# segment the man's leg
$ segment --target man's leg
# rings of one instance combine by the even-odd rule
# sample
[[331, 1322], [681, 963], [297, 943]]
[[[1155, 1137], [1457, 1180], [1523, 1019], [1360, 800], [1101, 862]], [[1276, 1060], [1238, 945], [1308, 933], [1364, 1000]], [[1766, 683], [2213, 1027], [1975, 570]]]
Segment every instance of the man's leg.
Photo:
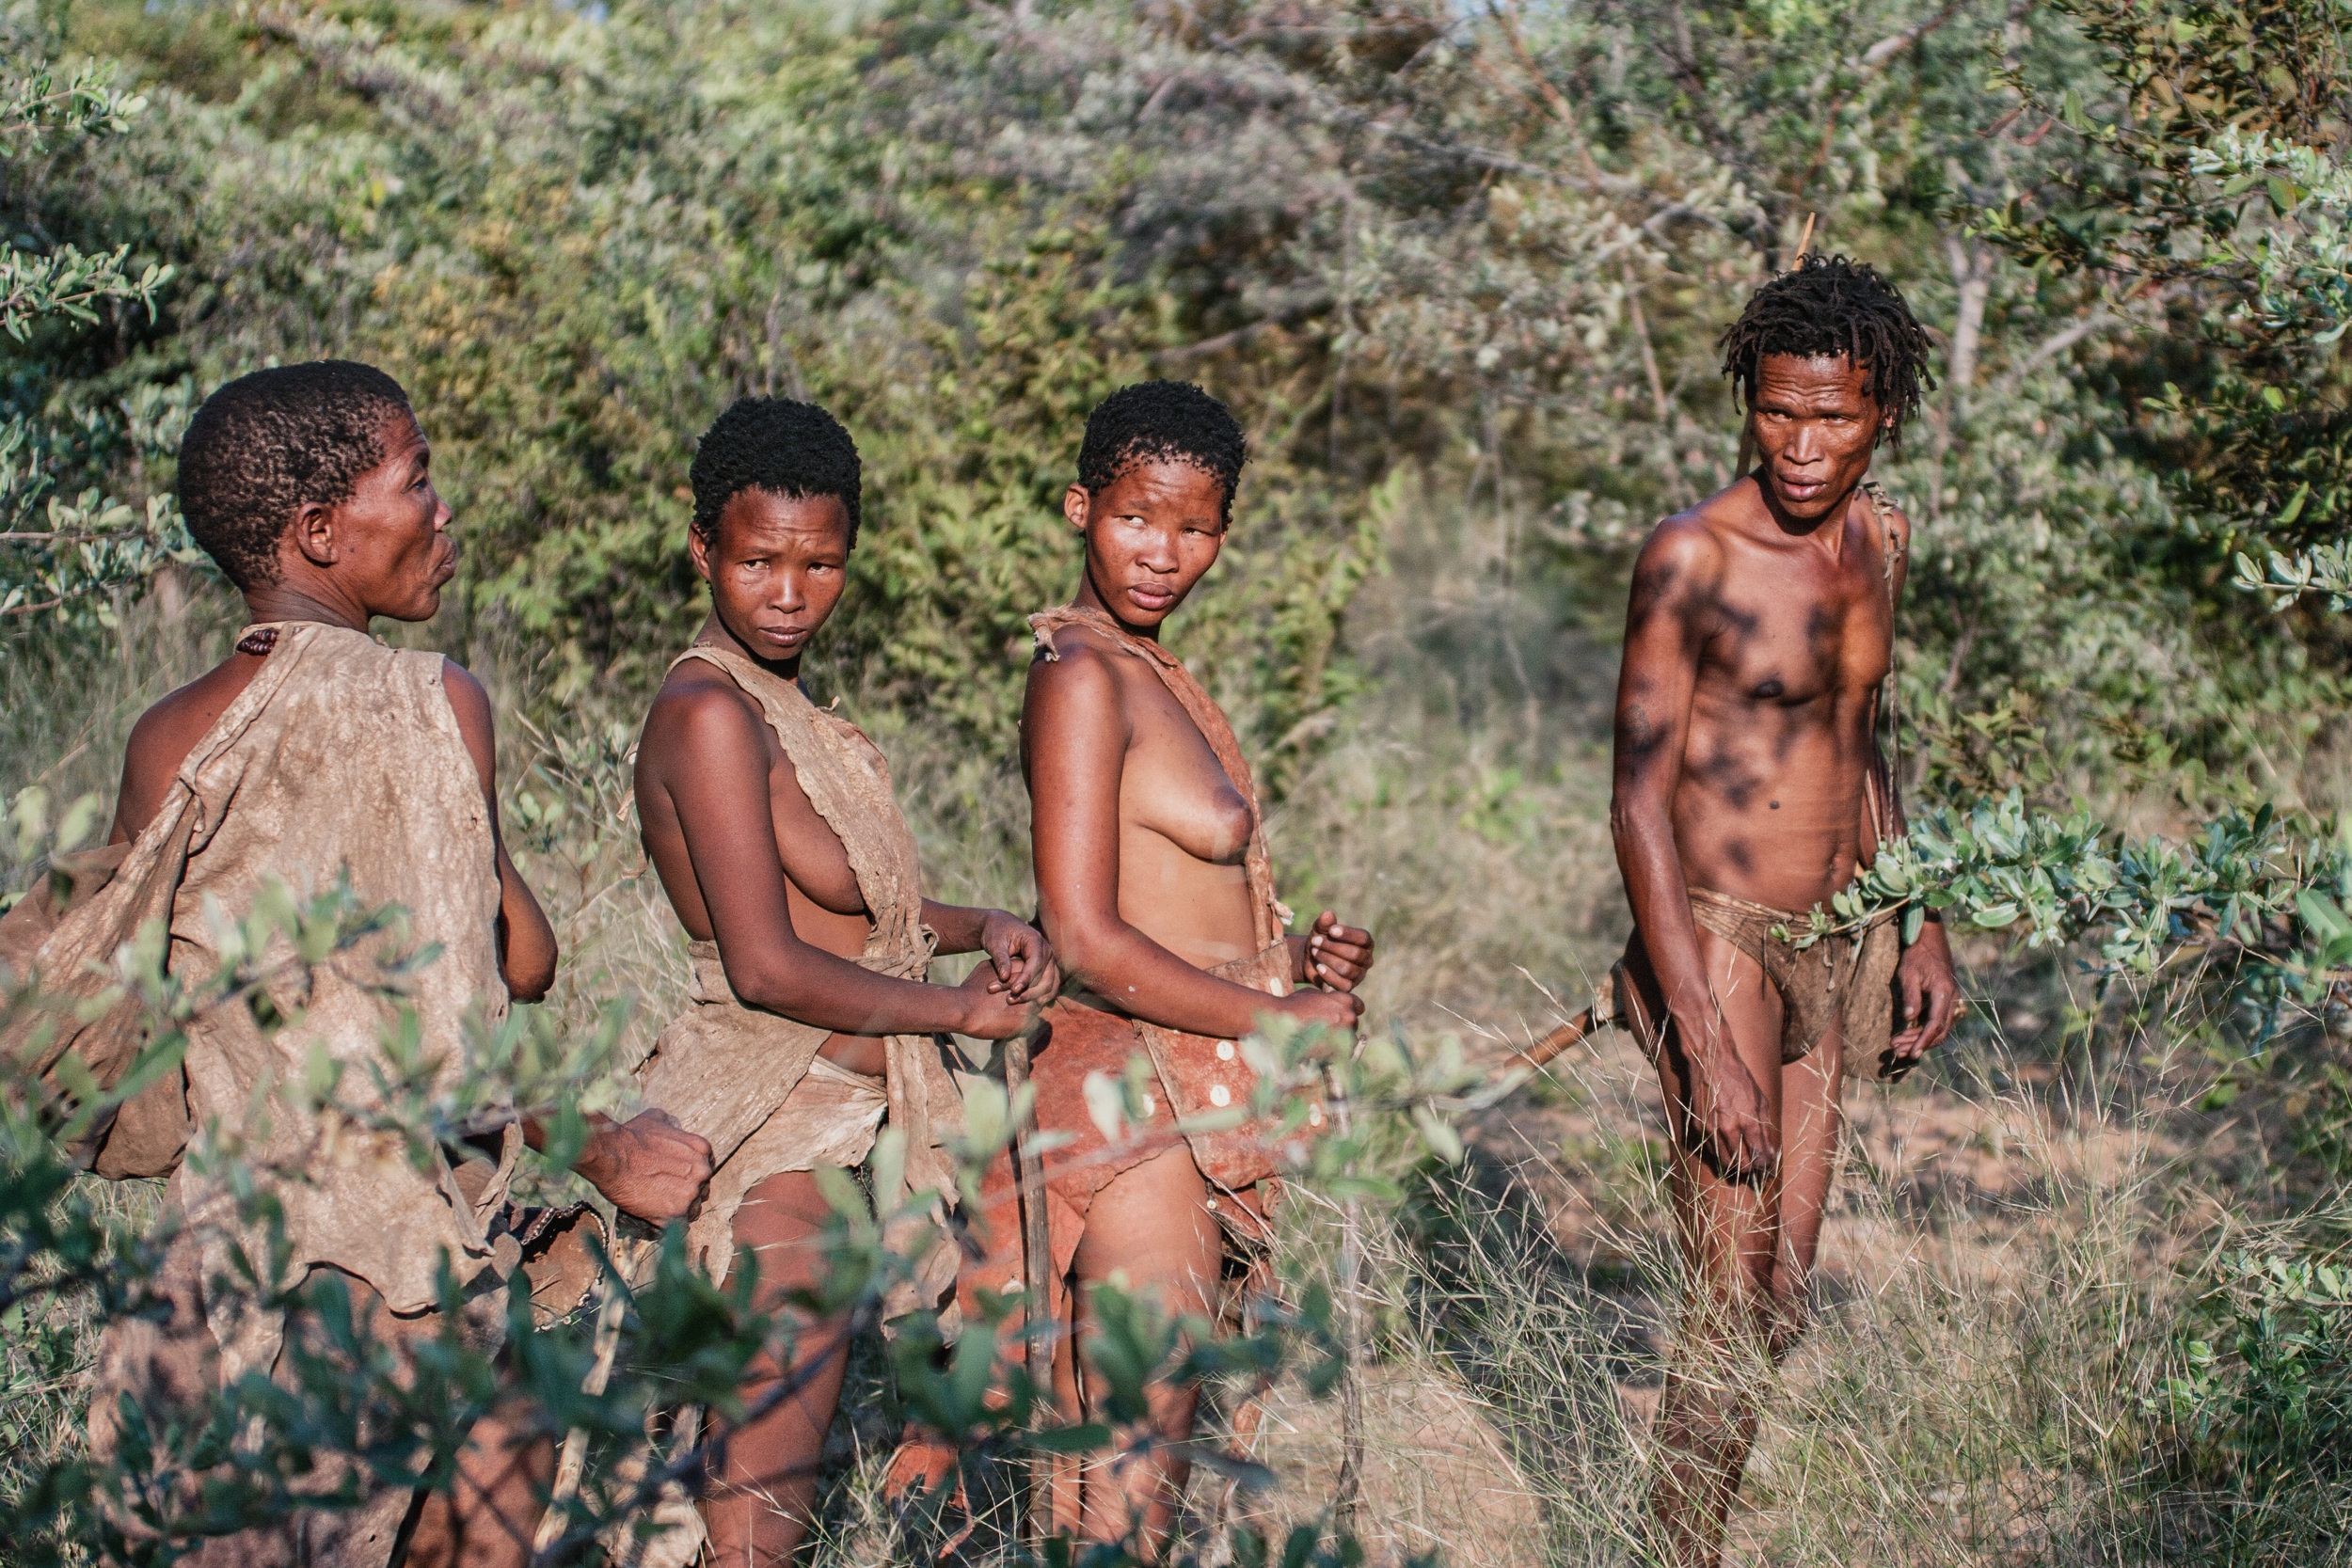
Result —
[[1781, 1069], [1781, 1158], [1777, 1178], [1777, 1215], [1780, 1243], [1772, 1282], [1773, 1315], [1770, 1337], [1771, 1358], [1775, 1365], [1789, 1352], [1806, 1326], [1810, 1309], [1809, 1293], [1828, 1192], [1836, 1169], [1842, 1127], [1842, 1042], [1837, 1025], [1806, 1057]]
[[[1655, 1430], [1661, 1463], [1651, 1499], [1665, 1557], [1678, 1568], [1712, 1568], [1719, 1561], [1727, 1518], [1756, 1426], [1752, 1384], [1765, 1358], [1774, 1310], [1772, 1292], [1779, 1249], [1776, 1181], [1726, 1180], [1717, 1174], [1689, 1102], [1690, 1064], [1678, 1037], [1670, 1028], [1658, 1057], [1672, 1145], [1671, 1193], [1685, 1268], [1686, 1297], [1677, 1350], [1670, 1366]], [[1702, 928], [1698, 948], [1740, 1059], [1762, 1090], [1770, 1116], [1782, 1118], [1781, 1005], [1757, 963], [1723, 939]], [[1645, 997], [1655, 1017], [1663, 1018], [1662, 998]]]
[[[1112, 1180], [1095, 1197], [1073, 1263], [1075, 1340], [1082, 1352], [1088, 1332], [1090, 1289], [1120, 1274], [1122, 1290], [1152, 1295], [1168, 1316], [1214, 1317], [1223, 1253], [1222, 1231], [1206, 1207], [1209, 1191], [1186, 1147], [1181, 1144]], [[1080, 1529], [1085, 1540], [1116, 1541], [1139, 1522], [1143, 1555], [1156, 1560], [1173, 1526], [1189, 1469], [1189, 1462], [1155, 1451], [1147, 1457], [1089, 1464], [1084, 1478]], [[1156, 1386], [1149, 1391], [1148, 1434], [1165, 1442], [1183, 1442], [1191, 1436], [1198, 1397], [1194, 1388]], [[1122, 1446], [1143, 1434], [1131, 1431], [1118, 1434]]]
[[[733, 1429], [714, 1429], [723, 1455], [702, 1508], [715, 1568], [763, 1568], [788, 1563], [809, 1528], [823, 1444], [836, 1408], [848, 1360], [844, 1324], [838, 1323], [798, 1322], [791, 1374], [807, 1381], [764, 1414]], [[759, 1281], [754, 1304], [762, 1312], [777, 1314], [787, 1293], [814, 1282], [819, 1255], [817, 1244], [832, 1213], [809, 1172], [787, 1172], [770, 1178], [752, 1188], [737, 1212], [732, 1227], [739, 1253], [749, 1248], [758, 1260]], [[765, 1351], [749, 1367], [739, 1393], [748, 1407], [772, 1397], [787, 1373]]]

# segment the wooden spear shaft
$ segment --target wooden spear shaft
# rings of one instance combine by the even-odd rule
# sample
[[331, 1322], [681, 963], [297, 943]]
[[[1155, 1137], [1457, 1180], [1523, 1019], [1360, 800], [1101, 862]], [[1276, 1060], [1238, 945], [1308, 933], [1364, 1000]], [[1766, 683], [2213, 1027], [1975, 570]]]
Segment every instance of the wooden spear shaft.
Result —
[[[1009, 1151], [1018, 1196], [1025, 1294], [1025, 1365], [1037, 1401], [1032, 1416], [1033, 1426], [1048, 1419], [1053, 1399], [1054, 1336], [1046, 1325], [1051, 1310], [1051, 1246], [1041, 1155], [1032, 1142], [1038, 1124], [1033, 1103], [1015, 1127]], [[1054, 1459], [1041, 1449], [1030, 1455], [1027, 1532], [1032, 1544], [1041, 1548], [1051, 1531]], [[1004, 1069], [1009, 1100], [1029, 1082], [1031, 1041], [1025, 1035], [1005, 1041]]]
[[1502, 1066], [1504, 1073], [1536, 1070], [1583, 1040], [1596, 1025], [1595, 1010], [1589, 1007], [1574, 1019], [1549, 1033], [1528, 1049], [1506, 1059]]
[[[611, 1266], [599, 1288], [592, 1365], [582, 1381], [582, 1392], [592, 1397], [603, 1394], [615, 1364], [623, 1323], [633, 1286], [646, 1259], [659, 1242], [648, 1238], [650, 1227], [624, 1213], [618, 1216], [615, 1240], [609, 1255]], [[576, 1428], [565, 1434], [548, 1502], [533, 1539], [533, 1559], [546, 1553], [563, 1538], [568, 1527], [567, 1505], [577, 1495], [585, 1470], [587, 1432]]]

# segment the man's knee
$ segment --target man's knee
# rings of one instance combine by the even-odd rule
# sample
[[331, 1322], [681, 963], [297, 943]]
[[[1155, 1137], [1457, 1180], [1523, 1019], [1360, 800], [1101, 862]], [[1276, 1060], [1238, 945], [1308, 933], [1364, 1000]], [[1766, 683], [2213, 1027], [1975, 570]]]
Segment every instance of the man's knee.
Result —
[[1764, 1328], [1769, 1354], [1775, 1365], [1785, 1359], [1809, 1329], [1812, 1314], [1809, 1293], [1802, 1286], [1775, 1291], [1768, 1300], [1769, 1317]]

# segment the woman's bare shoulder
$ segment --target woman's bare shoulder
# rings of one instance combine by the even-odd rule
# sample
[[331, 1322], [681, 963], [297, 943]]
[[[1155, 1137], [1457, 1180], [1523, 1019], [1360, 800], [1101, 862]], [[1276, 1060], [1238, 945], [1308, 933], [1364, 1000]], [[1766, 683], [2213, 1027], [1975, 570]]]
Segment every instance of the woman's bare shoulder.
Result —
[[123, 772], [118, 804], [118, 834], [124, 837], [135, 836], [162, 804], [172, 779], [186, 757], [261, 670], [262, 659], [233, 654], [224, 663], [156, 702], [136, 721], [126, 742]]
[[1025, 740], [1033, 740], [1041, 735], [1065, 736], [1094, 732], [1124, 737], [1127, 725], [1126, 675], [1136, 657], [1089, 628], [1071, 626], [1057, 629], [1052, 652], [1041, 646], [1029, 669], [1024, 705]]
[[641, 741], [641, 757], [656, 761], [687, 754], [705, 761], [714, 752], [733, 754], [751, 747], [765, 754], [768, 725], [755, 699], [719, 667], [700, 658], [684, 661], [669, 672], [648, 709]]

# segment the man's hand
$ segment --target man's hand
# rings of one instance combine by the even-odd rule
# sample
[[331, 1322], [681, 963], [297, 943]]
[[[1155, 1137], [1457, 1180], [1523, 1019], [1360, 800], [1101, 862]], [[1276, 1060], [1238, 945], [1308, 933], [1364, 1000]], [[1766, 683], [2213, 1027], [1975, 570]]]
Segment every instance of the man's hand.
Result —
[[1959, 1010], [1959, 993], [1947, 933], [1942, 923], [1931, 921], [1923, 926], [1917, 941], [1902, 953], [1896, 973], [1901, 1010], [1900, 1028], [1890, 1040], [1893, 1056], [1899, 1063], [1915, 1062], [1924, 1053], [1941, 1043], [1948, 1036]]
[[1374, 962], [1375, 939], [1370, 931], [1343, 925], [1332, 911], [1326, 910], [1318, 915], [1308, 935], [1288, 938], [1292, 949], [1294, 983], [1319, 985], [1336, 991], [1353, 991]]
[[1025, 1006], [1051, 1002], [1060, 988], [1060, 973], [1050, 943], [1041, 931], [1003, 911], [990, 911], [983, 916], [980, 946], [988, 956], [994, 975], [988, 990], [1007, 993], [1011, 1002]]
[[1723, 1180], [1762, 1181], [1772, 1174], [1779, 1160], [1778, 1134], [1761, 1089], [1734, 1049], [1727, 1034], [1720, 1033], [1698, 1052], [1689, 1053], [1691, 1112], [1703, 1151]]
[[623, 1125], [599, 1117], [573, 1168], [625, 1213], [658, 1227], [687, 1217], [699, 1199], [713, 1168], [710, 1147], [704, 1138], [680, 1127], [666, 1112], [651, 1108]]

